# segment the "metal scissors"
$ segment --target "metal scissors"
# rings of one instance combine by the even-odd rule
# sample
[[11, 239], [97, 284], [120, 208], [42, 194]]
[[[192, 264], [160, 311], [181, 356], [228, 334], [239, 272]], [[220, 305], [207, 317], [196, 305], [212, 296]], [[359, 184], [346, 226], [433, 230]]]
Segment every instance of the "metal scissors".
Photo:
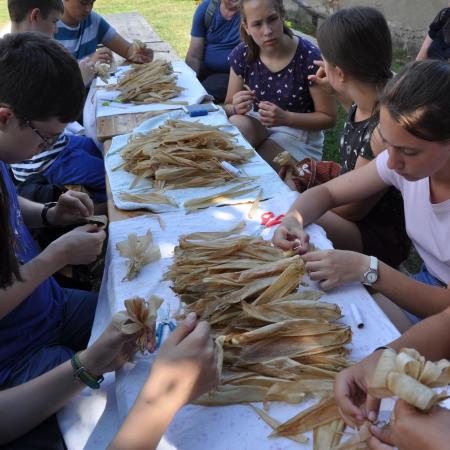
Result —
[[271, 212], [266, 212], [261, 215], [261, 224], [255, 232], [254, 235], [257, 235], [261, 233], [265, 228], [268, 228], [281, 224], [282, 220], [285, 216], [285, 214], [281, 214], [277, 216], [276, 216]]
[[[165, 309], [165, 315], [162, 311], [161, 316], [156, 332], [156, 349], [159, 349], [163, 341], [168, 334], [175, 330], [176, 326], [174, 322], [170, 318], [170, 304]], [[168, 326], [169, 332], [165, 332], [165, 326]]]

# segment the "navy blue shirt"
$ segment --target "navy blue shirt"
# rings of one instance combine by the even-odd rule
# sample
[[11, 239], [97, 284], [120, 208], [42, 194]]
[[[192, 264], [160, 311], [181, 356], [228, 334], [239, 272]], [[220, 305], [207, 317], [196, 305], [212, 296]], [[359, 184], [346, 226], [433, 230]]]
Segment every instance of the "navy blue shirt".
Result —
[[318, 72], [313, 60], [321, 60], [321, 54], [317, 47], [306, 39], [298, 38], [298, 44], [297, 49], [292, 59], [287, 66], [277, 72], [271, 72], [258, 57], [254, 63], [249, 63], [246, 58], [248, 45], [241, 43], [230, 55], [230, 64], [235, 73], [243, 79], [244, 83], [256, 92], [257, 101], [268, 101], [287, 111], [302, 113], [314, 112], [314, 103], [309, 91], [311, 83], [308, 79], [308, 75], [312, 75]]
[[222, 15], [220, 11], [220, 6], [217, 7], [212, 18], [211, 23], [208, 29], [205, 28], [204, 17], [210, 0], [204, 0], [197, 8], [194, 15], [192, 25], [191, 36], [196, 37], [204, 38], [204, 51], [203, 62], [208, 69], [213, 72], [225, 73], [229, 73], [229, 67], [228, 57], [232, 49], [238, 45], [240, 41], [239, 31], [240, 23], [240, 15], [238, 11], [230, 20], [226, 20]]
[[[35, 289], [27, 298], [0, 321], [0, 386], [5, 382], [17, 360], [22, 358], [26, 354], [37, 350], [50, 343], [54, 335], [58, 324], [62, 316], [63, 291], [53, 278], [48, 278]], [[34, 241], [23, 220], [15, 187], [9, 175], [7, 165], [0, 161], [0, 175], [3, 179], [9, 195], [10, 219], [15, 235], [15, 248], [16, 255], [21, 264], [25, 264], [39, 254], [39, 249]]]
[[447, 61], [450, 57], [450, 6], [440, 11], [434, 20], [430, 25], [428, 34], [432, 41], [427, 53], [428, 58], [444, 60]]

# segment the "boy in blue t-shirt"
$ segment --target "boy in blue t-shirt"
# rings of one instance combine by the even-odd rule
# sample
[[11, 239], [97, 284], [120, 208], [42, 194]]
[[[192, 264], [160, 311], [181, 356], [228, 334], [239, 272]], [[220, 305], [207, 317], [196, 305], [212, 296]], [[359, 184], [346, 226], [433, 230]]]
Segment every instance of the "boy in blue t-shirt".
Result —
[[215, 8], [209, 24], [205, 17], [209, 13], [208, 9], [215, 0], [204, 0], [198, 7], [194, 15], [192, 26], [190, 45], [186, 57], [186, 62], [197, 74], [198, 78], [208, 93], [214, 97], [215, 101], [221, 102], [225, 100], [228, 84], [230, 68], [228, 58], [230, 51], [240, 43], [239, 29], [240, 25], [239, 0], [221, 0]]
[[[78, 61], [85, 57], [89, 56], [94, 63], [98, 61], [104, 62], [110, 65], [112, 58], [111, 50], [129, 61], [135, 63], [143, 63], [150, 62], [153, 57], [153, 50], [144, 48], [138, 48], [126, 40], [99, 15], [92, 11], [95, 0], [64, 0], [64, 12], [62, 18], [57, 24], [57, 30], [55, 37], [61, 44], [65, 46]], [[96, 51], [99, 44], [103, 44], [104, 48]]]

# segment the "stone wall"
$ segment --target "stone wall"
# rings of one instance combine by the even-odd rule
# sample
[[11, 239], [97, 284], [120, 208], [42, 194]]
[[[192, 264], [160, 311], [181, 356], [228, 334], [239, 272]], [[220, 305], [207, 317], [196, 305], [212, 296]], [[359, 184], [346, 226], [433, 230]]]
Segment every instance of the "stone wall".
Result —
[[395, 47], [405, 51], [410, 56], [415, 56], [426, 34], [429, 25], [436, 15], [439, 10], [449, 5], [449, 0], [284, 0], [285, 5], [288, 17], [300, 22], [306, 20], [311, 21], [311, 17], [309, 17], [305, 10], [299, 7], [299, 3], [305, 5], [318, 13], [327, 15], [339, 9], [354, 6], [373, 6], [380, 10], [386, 17], [390, 26], [393, 37]]

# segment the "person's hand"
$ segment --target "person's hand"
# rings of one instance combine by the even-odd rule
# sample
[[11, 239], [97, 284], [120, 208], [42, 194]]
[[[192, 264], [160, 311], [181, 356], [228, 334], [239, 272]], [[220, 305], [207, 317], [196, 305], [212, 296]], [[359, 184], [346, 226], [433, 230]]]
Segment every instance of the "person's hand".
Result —
[[254, 103], [256, 99], [256, 94], [254, 90], [244, 90], [238, 92], [233, 95], [232, 103], [234, 110], [236, 114], [244, 115], [252, 110]]
[[371, 438], [369, 447], [373, 450], [392, 450], [395, 446], [399, 450], [440, 450], [448, 448], [450, 439], [450, 410], [440, 407], [436, 407], [427, 413], [422, 412], [402, 400], [398, 400], [392, 413], [390, 426], [383, 429], [371, 426], [370, 430], [374, 437]]
[[309, 75], [308, 80], [312, 82], [323, 90], [323, 92], [329, 95], [335, 95], [336, 91], [332, 87], [329, 82], [324, 66], [324, 62], [316, 59], [313, 63], [319, 67], [315, 75]]
[[338, 373], [335, 379], [334, 386], [334, 396], [341, 415], [347, 425], [354, 428], [362, 426], [364, 422], [368, 420], [373, 423], [377, 418], [380, 401], [376, 399], [368, 394], [368, 385], [382, 352], [380, 349], [356, 364]]
[[105, 47], [101, 47], [94, 53], [90, 56], [91, 59], [95, 66], [96, 61], [100, 61], [102, 63], [111, 64], [113, 57], [112, 52], [109, 48]]
[[343, 283], [362, 281], [364, 274], [370, 266], [370, 257], [366, 255], [352, 251], [340, 250], [325, 250], [307, 253], [303, 258], [305, 263], [305, 268], [309, 275], [311, 280], [319, 281], [320, 288], [324, 290], [329, 290]]
[[274, 245], [284, 250], [292, 250], [297, 254], [304, 254], [308, 251], [309, 243], [309, 235], [305, 232], [301, 223], [293, 217], [289, 215], [286, 215], [282, 222], [276, 230], [272, 239]]
[[180, 406], [193, 400], [215, 387], [218, 381], [217, 362], [214, 345], [211, 337], [209, 324], [202, 322], [197, 323], [195, 313], [190, 313], [187, 318], [183, 321], [165, 341], [156, 358], [152, 368], [149, 381], [157, 390], [167, 394]]
[[288, 112], [282, 109], [276, 105], [268, 101], [260, 101], [258, 104], [260, 118], [259, 119], [262, 125], [266, 127], [282, 126], [287, 124], [287, 116]]
[[50, 224], [56, 226], [62, 226], [86, 222], [86, 218], [94, 214], [94, 206], [92, 201], [89, 196], [85, 193], [74, 191], [67, 191], [60, 196], [56, 205], [48, 210], [47, 215], [47, 219]]
[[122, 367], [124, 363], [130, 360], [136, 351], [136, 340], [139, 336], [139, 332], [133, 335], [121, 333], [111, 322], [98, 339], [89, 347], [80, 354], [80, 362], [92, 375], [99, 376], [118, 369]]
[[95, 64], [90, 57], [86, 57], [79, 61], [79, 67], [82, 77], [84, 84], [87, 85], [92, 81], [96, 74], [95, 68]]
[[132, 45], [130, 45], [127, 55], [127, 60], [137, 64], [148, 63], [152, 61], [154, 56], [153, 50], [149, 48], [144, 48]]
[[75, 228], [69, 232], [64, 234], [50, 244], [43, 252], [51, 254], [51, 259], [54, 261], [60, 269], [66, 265], [78, 265], [87, 264], [95, 261], [97, 257], [101, 252], [106, 233], [94, 224], [89, 224]]

